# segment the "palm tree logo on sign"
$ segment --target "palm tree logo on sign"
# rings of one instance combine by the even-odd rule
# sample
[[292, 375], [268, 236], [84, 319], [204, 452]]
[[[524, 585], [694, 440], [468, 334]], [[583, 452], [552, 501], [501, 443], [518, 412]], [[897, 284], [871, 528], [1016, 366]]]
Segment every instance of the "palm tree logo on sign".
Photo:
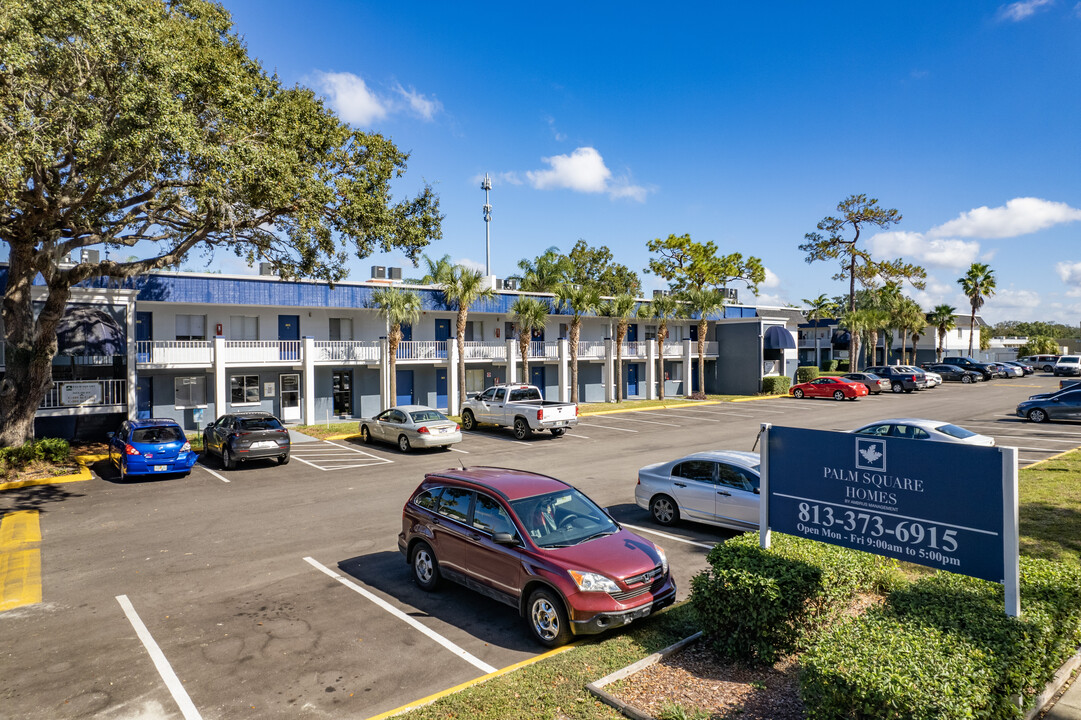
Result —
[[856, 443], [856, 468], [861, 469], [882, 472], [886, 471], [885, 441], [878, 439], [857, 438]]

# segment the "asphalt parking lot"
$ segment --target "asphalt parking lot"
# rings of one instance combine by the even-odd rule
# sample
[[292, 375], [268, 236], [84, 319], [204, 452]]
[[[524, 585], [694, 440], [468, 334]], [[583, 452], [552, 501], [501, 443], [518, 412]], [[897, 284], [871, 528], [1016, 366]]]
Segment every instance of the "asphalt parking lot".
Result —
[[1056, 378], [1037, 376], [965, 386], [956, 383], [913, 394], [873, 396], [856, 401], [774, 399], [589, 416], [562, 439], [543, 434], [518, 442], [507, 430], [481, 428], [452, 449], [401, 454], [393, 446], [360, 444], [359, 440], [296, 443], [289, 466], [255, 463], [227, 472], [211, 459], [184, 478], [119, 484], [107, 467], [85, 482], [0, 492], [0, 511], [38, 510], [41, 530], [42, 602], [0, 613], [0, 716], [27, 718], [218, 718], [371, 717], [541, 654], [513, 610], [454, 585], [430, 595], [417, 589], [396, 546], [403, 502], [426, 472], [461, 464], [513, 467], [551, 474], [579, 486], [621, 522], [666, 547], [683, 599], [709, 548], [732, 533], [690, 523], [661, 529], [632, 500], [637, 468], [705, 448], [751, 450], [761, 423], [845, 431], [883, 417], [914, 416], [948, 420], [1019, 448], [1022, 467], [1081, 445], [1081, 424], [1033, 424], [1011, 416], [1016, 403], [1034, 393], [1059, 387]]

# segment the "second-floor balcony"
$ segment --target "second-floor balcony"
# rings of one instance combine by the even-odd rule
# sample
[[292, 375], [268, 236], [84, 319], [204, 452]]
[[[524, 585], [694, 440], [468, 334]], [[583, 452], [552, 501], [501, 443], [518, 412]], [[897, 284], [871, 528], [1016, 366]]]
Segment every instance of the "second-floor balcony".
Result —
[[159, 340], [155, 341], [136, 341], [136, 360], [139, 365], [159, 365], [171, 367], [211, 367], [213, 360], [213, 350], [212, 343], [208, 341], [176, 341]]

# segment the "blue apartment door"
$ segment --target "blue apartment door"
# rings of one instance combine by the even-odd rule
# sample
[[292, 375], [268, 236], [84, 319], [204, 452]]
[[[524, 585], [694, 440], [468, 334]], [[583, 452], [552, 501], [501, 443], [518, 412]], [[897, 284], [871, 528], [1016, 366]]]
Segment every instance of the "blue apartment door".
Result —
[[280, 343], [280, 358], [284, 360], [298, 360], [300, 356], [299, 342], [300, 338], [299, 329], [299, 315], [278, 315], [278, 339]]
[[447, 370], [443, 368], [436, 368], [436, 405], [437, 409], [447, 408], [449, 410], [447, 394], [448, 394]]
[[137, 377], [137, 419], [148, 419], [153, 417], [153, 402], [152, 377]]
[[628, 324], [625, 338], [625, 342], [629, 343], [638, 341], [638, 324]]
[[152, 353], [150, 343], [152, 339], [152, 312], [136, 311], [135, 329], [137, 346], [137, 362], [151, 362], [152, 358]]
[[700, 360], [692, 360], [690, 369], [692, 374], [691, 381], [692, 392], [699, 392], [699, 386], [698, 373], [697, 366]]
[[414, 404], [413, 396], [414, 386], [414, 370], [396, 370], [396, 392], [395, 405], [403, 405]]
[[530, 384], [534, 385], [541, 389], [542, 395], [544, 394], [545, 388], [545, 366], [534, 366], [530, 368]]
[[400, 344], [396, 353], [396, 358], [411, 358], [412, 356], [411, 346], [403, 344], [412, 341], [412, 325], [402, 324], [400, 327], [400, 335], [401, 333]]
[[638, 364], [630, 364], [627, 368], [627, 397], [634, 395], [638, 395], [638, 388], [639, 368]]
[[448, 319], [435, 319], [435, 340], [444, 344], [437, 347], [437, 356], [441, 358], [447, 357], [446, 341], [451, 337], [450, 328], [451, 321]]

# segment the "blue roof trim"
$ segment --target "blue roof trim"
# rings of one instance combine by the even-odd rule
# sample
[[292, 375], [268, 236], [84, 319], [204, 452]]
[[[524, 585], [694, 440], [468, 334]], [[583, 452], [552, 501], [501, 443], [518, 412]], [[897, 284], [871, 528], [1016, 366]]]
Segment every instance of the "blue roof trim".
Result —
[[[137, 301], [219, 305], [252, 305], [278, 307], [375, 308], [373, 294], [384, 286], [339, 284], [331, 288], [327, 283], [306, 281], [288, 282], [275, 278], [240, 278], [224, 276], [156, 274], [154, 273], [121, 282], [107, 278], [95, 278], [78, 285], [87, 288], [119, 287], [138, 290]], [[511, 306], [522, 294], [497, 292], [493, 298], [480, 300], [470, 306], [470, 312], [504, 314], [513, 314]], [[410, 288], [420, 297], [422, 310], [456, 312], [456, 306], [446, 303], [440, 290], [425, 288]], [[737, 305], [726, 305], [721, 312], [710, 313], [709, 320], [758, 317], [755, 307]], [[561, 312], [554, 298], [538, 296], [549, 301], [550, 315], [565, 316], [570, 312]], [[0, 266], [0, 292], [7, 285], [7, 266]], [[638, 301], [636, 309], [649, 301]], [[44, 284], [40, 277], [34, 283]]]

